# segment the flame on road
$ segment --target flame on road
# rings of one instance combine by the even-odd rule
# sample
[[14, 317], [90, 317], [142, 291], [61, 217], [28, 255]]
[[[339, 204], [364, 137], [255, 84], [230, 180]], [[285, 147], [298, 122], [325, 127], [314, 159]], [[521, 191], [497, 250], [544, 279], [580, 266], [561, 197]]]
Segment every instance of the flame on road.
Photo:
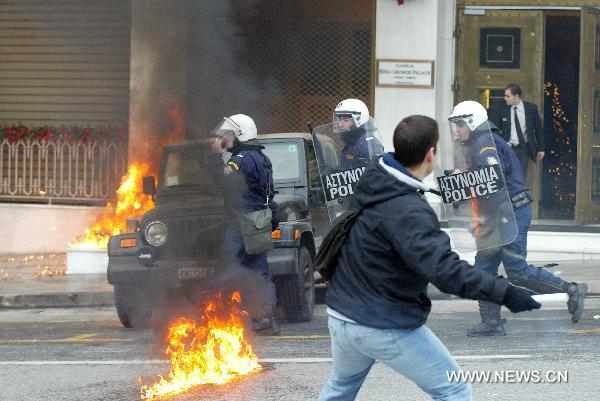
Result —
[[238, 308], [241, 301], [239, 292], [234, 292], [230, 299], [224, 299], [220, 293], [213, 301], [207, 302], [201, 319], [195, 319], [180, 317], [171, 322], [168, 329], [168, 344], [165, 354], [171, 358], [171, 370], [167, 378], [161, 376], [159, 381], [151, 386], [143, 385], [141, 389], [141, 399], [146, 400], [164, 396], [182, 393], [196, 386], [207, 384], [225, 384], [240, 376], [258, 372], [261, 368], [251, 346], [247, 341], [244, 334], [244, 329], [241, 318], [244, 313]]

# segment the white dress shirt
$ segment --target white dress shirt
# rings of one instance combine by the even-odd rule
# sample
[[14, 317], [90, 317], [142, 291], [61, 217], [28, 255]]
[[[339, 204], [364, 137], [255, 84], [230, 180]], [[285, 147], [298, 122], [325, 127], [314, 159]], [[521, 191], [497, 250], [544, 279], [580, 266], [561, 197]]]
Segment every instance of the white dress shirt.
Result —
[[[511, 120], [511, 134], [509, 142], [513, 145], [517, 145], [519, 141], [518, 140], [514, 117], [515, 111], [515, 107], [517, 108], [516, 111], [517, 117], [519, 120], [520, 126], [522, 130], [524, 139], [527, 141], [526, 125], [526, 121], [523, 101], [519, 101], [519, 103], [510, 107], [511, 109], [510, 116]], [[520, 145], [525, 145], [524, 143]]]

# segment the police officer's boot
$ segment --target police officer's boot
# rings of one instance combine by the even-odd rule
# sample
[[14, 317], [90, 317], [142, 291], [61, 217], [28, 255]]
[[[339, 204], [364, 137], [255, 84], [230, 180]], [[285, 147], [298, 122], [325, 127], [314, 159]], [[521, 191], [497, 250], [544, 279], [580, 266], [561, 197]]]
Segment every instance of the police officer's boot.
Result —
[[504, 321], [501, 317], [500, 310], [501, 312], [501, 306], [497, 304], [485, 301], [478, 301], [482, 322], [476, 325], [467, 331], [467, 336], [475, 337], [478, 336], [505, 336], [506, 332], [503, 326]]
[[560, 293], [564, 292], [568, 294], [568, 299], [567, 306], [573, 322], [576, 323], [580, 320], [584, 309], [584, 303], [587, 291], [587, 284], [583, 283], [567, 282], [558, 278], [558, 283], [550, 282], [543, 278], [544, 273], [542, 269], [537, 267], [537, 272], [533, 275], [529, 277], [515, 277], [510, 280], [512, 284], [523, 287], [530, 290], [536, 294], [545, 294]]
[[567, 291], [566, 291], [569, 297], [567, 304], [568, 306], [568, 310], [571, 315], [572, 321], [576, 324], [580, 319], [584, 309], [584, 303], [587, 292], [587, 284], [583, 283], [568, 283]]
[[272, 336], [279, 335], [281, 332], [281, 328], [275, 315], [274, 315], [270, 317], [271, 321], [271, 334]]
[[280, 326], [275, 316], [274, 311], [272, 311], [270, 315], [257, 319], [252, 319], [252, 329], [255, 331], [256, 335], [263, 336], [271, 336], [280, 334], [281, 330]]

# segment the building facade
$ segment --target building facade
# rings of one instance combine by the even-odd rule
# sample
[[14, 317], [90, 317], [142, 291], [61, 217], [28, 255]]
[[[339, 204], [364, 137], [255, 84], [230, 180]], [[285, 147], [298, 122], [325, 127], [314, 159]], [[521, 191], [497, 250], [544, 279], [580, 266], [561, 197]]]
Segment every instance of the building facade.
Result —
[[[600, 26], [595, 1], [477, 0], [390, 0], [294, 1], [258, 0], [247, 2], [211, 0], [103, 0], [78, 4], [57, 0], [44, 5], [37, 0], [3, 2], [0, 8], [0, 34], [3, 38], [0, 84], [0, 124], [114, 126], [124, 122], [128, 127], [125, 150], [130, 162], [157, 160], [163, 139], [178, 129], [184, 137], [205, 136], [225, 116], [242, 112], [255, 118], [260, 133], [307, 131], [306, 122], [316, 125], [331, 123], [333, 107], [342, 99], [353, 96], [366, 102], [378, 123], [384, 146], [391, 151], [393, 129], [404, 116], [421, 113], [435, 118], [441, 126], [440, 164], [436, 174], [453, 166], [452, 137], [446, 120], [456, 102], [472, 99], [490, 108], [502, 101], [503, 89], [509, 82], [521, 85], [525, 99], [538, 105], [545, 126], [546, 156], [542, 163], [530, 164], [527, 180], [535, 195], [535, 216], [542, 221], [558, 222], [576, 231], [595, 230], [590, 224], [600, 223]], [[1, 213], [14, 216], [13, 208], [24, 202], [30, 203], [26, 213], [35, 223], [36, 202], [47, 216], [55, 210], [49, 203], [69, 203], [58, 197], [52, 197], [30, 177], [28, 182], [36, 189], [16, 197], [18, 173], [7, 170], [10, 142], [5, 141], [2, 157], [5, 175], [0, 178]], [[73, 190], [78, 204], [96, 205], [101, 198], [86, 203], [86, 183]], [[431, 195], [429, 201], [441, 215], [440, 200]], [[427, 180], [435, 186], [434, 176]]]
[[[408, 59], [435, 60], [434, 87], [426, 89], [401, 86], [394, 88], [375, 86], [375, 113], [385, 132], [389, 132], [398, 117], [417, 112], [434, 116], [442, 126], [454, 103], [464, 100], [477, 100], [490, 109], [503, 100], [504, 87], [511, 82], [523, 88], [524, 99], [537, 105], [543, 120], [546, 154], [544, 160], [536, 164], [530, 163], [527, 180], [536, 198], [534, 214], [539, 219], [569, 221], [579, 225], [600, 223], [600, 96], [598, 90], [600, 46], [598, 3], [594, 1], [474, 0], [439, 1], [433, 0], [409, 0], [400, 5], [396, 1], [377, 1], [376, 48], [375, 62], [381, 59]], [[452, 167], [452, 156], [446, 133], [441, 144], [442, 153], [441, 170]]]

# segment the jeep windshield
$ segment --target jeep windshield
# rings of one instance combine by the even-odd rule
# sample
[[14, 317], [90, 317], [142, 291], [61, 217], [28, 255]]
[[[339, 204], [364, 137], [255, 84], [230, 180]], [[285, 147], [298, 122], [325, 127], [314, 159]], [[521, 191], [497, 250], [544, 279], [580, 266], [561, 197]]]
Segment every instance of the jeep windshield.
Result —
[[[210, 152], [206, 144], [197, 144], [188, 146], [175, 147], [166, 151], [162, 173], [160, 180], [160, 186], [165, 189], [175, 189], [198, 186], [205, 188], [218, 188], [211, 174], [211, 170], [207, 164], [207, 160], [216, 156]], [[269, 157], [273, 168], [273, 178], [275, 182], [287, 181], [296, 181], [300, 179], [300, 165], [298, 144], [287, 141], [265, 141], [260, 143], [265, 147], [263, 152]]]
[[268, 156], [272, 164], [274, 181], [297, 181], [300, 177], [300, 165], [298, 144], [291, 142], [283, 142], [267, 141], [261, 141], [261, 143], [265, 148], [263, 152]]
[[208, 159], [213, 156], [205, 145], [194, 145], [177, 147], [167, 150], [164, 159], [162, 174], [160, 178], [161, 188], [174, 189], [194, 187], [202, 187], [203, 189], [216, 188], [212, 174], [214, 174], [208, 166]]

